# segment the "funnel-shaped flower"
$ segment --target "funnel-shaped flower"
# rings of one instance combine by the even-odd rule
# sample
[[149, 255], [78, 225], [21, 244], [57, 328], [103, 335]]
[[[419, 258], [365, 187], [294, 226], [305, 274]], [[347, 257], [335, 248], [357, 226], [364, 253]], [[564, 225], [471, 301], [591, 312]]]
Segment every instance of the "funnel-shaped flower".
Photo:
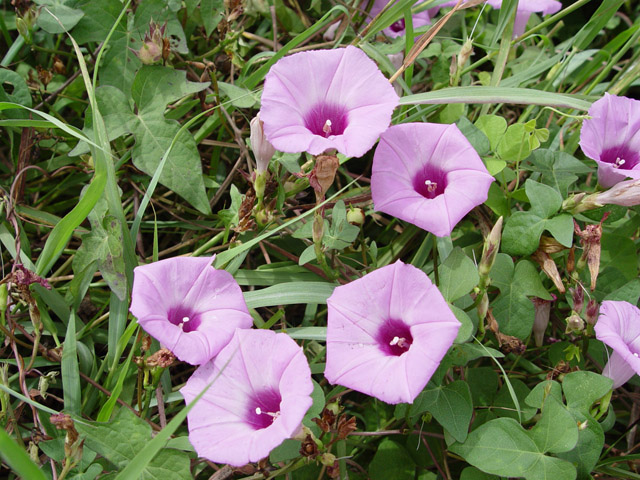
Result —
[[[384, 28], [383, 33], [392, 38], [394, 38], [405, 35], [406, 31], [406, 27], [404, 18], [401, 18], [385, 29]], [[431, 24], [431, 18], [429, 10], [424, 10], [413, 15], [412, 14], [413, 29], [415, 29]], [[375, 0], [372, 6], [369, 14], [370, 20], [377, 16], [389, 2], [389, 0]], [[365, 0], [362, 4], [363, 8], [367, 6], [368, 0]], [[417, 0], [415, 4], [421, 3], [421, 0]]]
[[229, 343], [215, 359], [199, 367], [180, 391], [188, 404], [210, 384], [212, 385], [188, 414], [189, 439], [199, 455], [214, 462], [240, 466], [262, 459], [286, 439], [296, 434], [301, 425], [302, 419], [312, 403], [310, 396], [313, 389], [308, 363], [300, 347], [287, 334], [277, 334], [270, 330], [238, 329]]
[[230, 340], [236, 328], [250, 328], [253, 323], [239, 286], [230, 274], [223, 270], [217, 270], [211, 266], [212, 257], [178, 257], [164, 260], [135, 268], [130, 310], [144, 330], [174, 353], [178, 359], [196, 365], [206, 362], [218, 353]]
[[280, 59], [266, 76], [260, 115], [266, 137], [277, 150], [293, 153], [306, 151], [314, 156], [332, 148], [349, 157], [359, 157], [371, 148], [380, 135], [389, 125], [392, 113], [399, 100], [393, 88], [372, 60], [359, 49], [350, 46], [345, 48], [302, 52]]
[[359, 279], [335, 289], [328, 302], [327, 353], [325, 376], [331, 383], [342, 385], [370, 395], [388, 403], [412, 402], [428, 382], [456, 337], [460, 324], [439, 291], [423, 271], [399, 261], [367, 274]]
[[605, 96], [593, 103], [587, 114], [592, 118], [583, 121], [580, 137], [580, 145], [586, 156], [596, 161], [598, 165], [598, 181], [604, 187], [610, 187], [628, 177], [635, 179], [640, 179], [640, 101], [628, 98], [605, 94]]
[[603, 370], [603, 375], [613, 380], [613, 388], [617, 388], [624, 384], [635, 374], [640, 374], [640, 309], [625, 301], [604, 301], [601, 306], [599, 316], [595, 325], [596, 337], [612, 348], [613, 352]]
[[372, 198], [376, 209], [414, 224], [438, 236], [448, 236], [457, 223], [472, 209], [487, 199], [489, 187], [494, 178], [489, 174], [482, 161], [469, 142], [455, 125], [448, 125], [424, 123], [408, 123], [390, 127], [382, 136], [375, 152], [371, 180]]

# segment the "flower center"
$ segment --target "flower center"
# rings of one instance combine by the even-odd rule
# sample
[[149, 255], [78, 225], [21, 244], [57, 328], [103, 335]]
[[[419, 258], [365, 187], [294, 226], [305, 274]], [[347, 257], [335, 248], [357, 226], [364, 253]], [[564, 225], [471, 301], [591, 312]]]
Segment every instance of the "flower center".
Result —
[[640, 156], [639, 152], [634, 152], [624, 146], [613, 147], [603, 151], [600, 157], [600, 161], [612, 164], [612, 167], [619, 170], [632, 170], [640, 161]]
[[269, 427], [281, 414], [280, 407], [281, 397], [278, 391], [274, 390], [266, 390], [255, 395], [249, 402], [249, 409], [246, 416], [246, 423], [256, 430]]
[[432, 199], [444, 193], [447, 183], [444, 173], [432, 167], [428, 167], [423, 171], [419, 172], [414, 179], [413, 184], [414, 190], [425, 198]]
[[201, 322], [199, 315], [191, 310], [183, 306], [179, 306], [170, 310], [167, 316], [170, 323], [177, 326], [186, 333], [197, 330]]
[[344, 107], [336, 105], [320, 103], [314, 106], [304, 117], [304, 123], [306, 128], [314, 134], [327, 138], [333, 135], [339, 135], [343, 134], [348, 125], [348, 113]]
[[403, 321], [391, 319], [385, 322], [379, 330], [377, 338], [379, 348], [386, 354], [392, 356], [400, 356], [409, 350], [412, 344], [413, 340], [409, 327]]
[[389, 28], [395, 33], [403, 32], [406, 28], [405, 20], [404, 19], [400, 19], [392, 24]]

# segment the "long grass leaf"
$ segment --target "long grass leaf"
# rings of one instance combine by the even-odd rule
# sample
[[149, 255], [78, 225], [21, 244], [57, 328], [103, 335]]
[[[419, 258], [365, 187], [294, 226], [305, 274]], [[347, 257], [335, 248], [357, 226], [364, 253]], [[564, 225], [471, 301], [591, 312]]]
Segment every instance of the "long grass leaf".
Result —
[[81, 391], [78, 360], [77, 353], [75, 320], [75, 315], [72, 311], [67, 327], [63, 348], [61, 364], [63, 390], [64, 392], [64, 407], [67, 412], [79, 415], [81, 412]]
[[0, 456], [4, 462], [10, 466], [19, 477], [30, 480], [46, 480], [46, 477], [33, 462], [25, 451], [2, 429], [0, 429]]

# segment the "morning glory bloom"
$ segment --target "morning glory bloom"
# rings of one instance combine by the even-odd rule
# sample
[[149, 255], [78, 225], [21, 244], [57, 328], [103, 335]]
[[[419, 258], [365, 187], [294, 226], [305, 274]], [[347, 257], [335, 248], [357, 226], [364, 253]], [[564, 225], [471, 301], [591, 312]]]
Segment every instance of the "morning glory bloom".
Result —
[[212, 385], [188, 414], [189, 439], [199, 456], [206, 458], [214, 462], [239, 466], [258, 461], [269, 455], [270, 451], [299, 431], [303, 417], [313, 402], [310, 396], [313, 389], [310, 370], [304, 352], [288, 335], [267, 330], [238, 329], [229, 343], [213, 360], [199, 367], [180, 391], [188, 404], [209, 385]]
[[457, 223], [476, 206], [486, 201], [490, 185], [494, 180], [469, 142], [455, 125], [423, 123], [407, 123], [390, 127], [382, 136], [375, 152], [372, 171], [371, 184], [372, 197], [375, 209], [409, 222], [440, 237], [449, 235]]
[[397, 261], [348, 284], [337, 287], [327, 302], [328, 308], [327, 346], [325, 376], [330, 383], [342, 385], [375, 397], [387, 403], [412, 402], [426, 385], [456, 337], [460, 324], [437, 288], [423, 271], [410, 265]]
[[253, 324], [240, 287], [230, 274], [223, 270], [217, 270], [211, 265], [213, 257], [176, 257], [141, 266], [135, 268], [130, 311], [144, 330], [175, 354], [177, 358], [196, 366], [207, 361], [217, 354], [230, 340], [236, 328], [250, 328]]
[[[404, 18], [401, 18], [382, 31], [389, 37], [394, 38], [405, 35], [406, 31], [406, 27]], [[424, 10], [413, 15], [412, 14], [413, 30], [431, 24], [431, 19], [429, 10]], [[369, 13], [370, 20], [376, 17], [389, 2], [389, 0], [375, 0]], [[366, 0], [362, 3], [363, 8], [367, 6], [368, 0]], [[419, 0], [414, 3], [417, 4], [423, 1]]]
[[620, 97], [604, 93], [604, 97], [594, 102], [588, 112], [590, 119], [584, 120], [580, 135], [580, 145], [586, 156], [596, 161], [598, 165], [598, 182], [604, 187], [610, 187], [628, 177], [635, 179], [640, 179], [640, 101], [624, 97]]
[[390, 123], [392, 113], [398, 102], [398, 98], [392, 86], [371, 59], [356, 47], [350, 46], [345, 48], [301, 52], [281, 59], [272, 67], [265, 79], [260, 115], [266, 137], [277, 150], [290, 153], [305, 152], [315, 155], [334, 149], [348, 157], [358, 157], [367, 152]]
[[613, 351], [601, 374], [613, 380], [613, 388], [618, 388], [628, 381], [635, 374], [640, 374], [640, 309], [625, 301], [604, 301], [601, 305], [599, 315], [595, 326], [596, 338], [600, 340], [612, 348]]

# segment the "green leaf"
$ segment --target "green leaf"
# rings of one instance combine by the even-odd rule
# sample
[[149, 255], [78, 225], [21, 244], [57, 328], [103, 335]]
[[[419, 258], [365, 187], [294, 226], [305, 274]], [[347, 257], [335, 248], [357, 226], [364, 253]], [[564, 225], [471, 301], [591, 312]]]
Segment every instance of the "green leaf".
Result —
[[122, 227], [116, 217], [107, 214], [101, 222], [93, 220], [91, 233], [82, 236], [82, 244], [78, 250], [73, 261], [74, 267], [74, 272], [80, 272], [94, 262], [98, 263], [99, 270], [113, 292], [117, 295], [120, 300], [124, 300], [127, 293], [127, 280], [125, 274], [125, 265], [123, 251]]
[[459, 344], [463, 344], [469, 341], [475, 332], [477, 325], [477, 315], [475, 324], [467, 313], [463, 310], [454, 305], [449, 305], [449, 306], [459, 322], [461, 323], [461, 327], [459, 329], [456, 337], [453, 343]]
[[449, 447], [451, 451], [460, 455], [469, 463], [487, 473], [509, 477], [523, 477], [529, 480], [574, 480], [576, 476], [576, 468], [568, 462], [545, 455], [518, 422], [510, 418], [499, 418], [485, 423], [469, 434], [467, 440], [464, 444], [456, 443]]
[[542, 183], [551, 187], [560, 193], [562, 197], [568, 196], [569, 187], [574, 184], [578, 177], [576, 174], [585, 173], [589, 173], [593, 170], [587, 166], [582, 162], [567, 153], [545, 149], [534, 151], [527, 161], [532, 165], [525, 165], [524, 167], [541, 174]]
[[[22, 106], [31, 107], [32, 105], [32, 99], [26, 81], [17, 73], [7, 69], [2, 68], [0, 71], [0, 102], [10, 102], [18, 104]], [[12, 118], [23, 118], [27, 117], [26, 111], [18, 111], [8, 110], [3, 113], [3, 115]], [[7, 93], [5, 85], [12, 87], [11, 93]]]
[[375, 454], [369, 466], [369, 475], [372, 480], [387, 480], [392, 478], [395, 480], [413, 480], [415, 476], [415, 463], [404, 447], [386, 437], [378, 446]]
[[66, 411], [79, 415], [81, 412], [81, 390], [76, 342], [75, 314], [72, 312], [68, 322], [63, 348], [61, 365], [63, 389], [64, 393], [64, 407]]
[[[316, 257], [315, 250], [315, 246], [313, 245], [309, 245], [302, 253], [299, 258], [298, 265], [302, 266], [303, 265], [312, 261], [317, 258]], [[295, 231], [298, 232], [299, 230]]]
[[44, 480], [47, 478], [43, 473], [33, 462], [29, 456], [6, 432], [3, 428], [0, 428], [0, 458], [17, 474], [23, 479], [36, 480]]
[[578, 428], [573, 417], [566, 407], [554, 395], [549, 395], [545, 399], [541, 418], [529, 432], [531, 437], [538, 447], [540, 451], [556, 453], [567, 452], [573, 449], [576, 445], [578, 441]]
[[268, 306], [295, 304], [325, 304], [327, 299], [333, 292], [335, 286], [334, 284], [319, 282], [288, 282], [261, 289], [243, 293], [245, 300], [249, 308], [256, 308]]
[[259, 95], [247, 89], [231, 84], [223, 82], [218, 82], [217, 84], [219, 88], [229, 99], [232, 105], [239, 108], [252, 108], [259, 105], [260, 99]]
[[563, 198], [555, 189], [529, 179], [525, 182], [525, 191], [531, 204], [530, 212], [535, 214], [543, 218], [549, 218], [561, 209]]
[[83, 11], [66, 5], [69, 2], [62, 0], [35, 0], [35, 3], [43, 6], [39, 11], [36, 24], [46, 32], [52, 34], [59, 34], [71, 30], [80, 20], [84, 15]]
[[473, 147], [480, 156], [486, 155], [490, 150], [490, 142], [485, 133], [465, 117], [461, 117], [456, 123], [457, 126]]
[[[113, 463], [120, 470], [129, 465], [144, 446], [149, 444], [151, 440], [151, 427], [129, 410], [125, 408], [121, 408], [110, 423], [89, 422], [85, 423], [76, 422], [76, 427], [79, 433], [84, 437], [85, 445]], [[166, 448], [161, 450], [157, 456], [151, 460], [142, 471], [141, 476], [136, 478], [152, 480], [163, 480], [169, 478], [191, 480], [189, 456], [185, 452]]]
[[503, 136], [507, 129], [507, 122], [504, 118], [497, 115], [483, 115], [476, 120], [475, 125], [478, 128], [486, 135], [490, 142], [490, 146], [493, 151], [497, 150], [498, 143]]
[[209, 82], [203, 83], [191, 82], [186, 79], [186, 72], [182, 70], [176, 70], [167, 67], [146, 65], [141, 68], [136, 75], [131, 90], [132, 97], [141, 112], [162, 111], [170, 104], [188, 95], [202, 91], [209, 86]]
[[471, 291], [479, 283], [479, 277], [477, 269], [473, 261], [464, 252], [460, 247], [456, 247], [446, 259], [439, 268], [440, 282], [438, 286], [443, 296], [448, 302], [452, 302], [465, 295]]
[[611, 390], [613, 382], [612, 380], [599, 374], [593, 372], [583, 371], [570, 372], [565, 376], [562, 385], [563, 391], [569, 408], [588, 414], [591, 407], [594, 403], [605, 395]]
[[207, 36], [211, 35], [218, 24], [222, 19], [224, 15], [224, 0], [200, 0], [200, 9], [203, 22]]
[[352, 244], [356, 239], [360, 231], [358, 227], [347, 222], [346, 215], [346, 208], [343, 201], [339, 200], [335, 205], [332, 211], [332, 219], [330, 227], [326, 229], [323, 238], [323, 244], [330, 249], [342, 250]]
[[608, 267], [612, 267], [616, 269], [623, 275], [626, 280], [631, 280], [638, 277], [638, 267], [636, 246], [633, 240], [626, 236], [604, 233], [601, 239], [601, 247], [600, 268], [602, 272]]
[[533, 324], [535, 310], [532, 302], [526, 296], [536, 296], [550, 301], [551, 297], [542, 284], [536, 267], [530, 261], [522, 260], [514, 267], [512, 259], [507, 254], [499, 253], [490, 274], [493, 285], [500, 289], [500, 294], [493, 303], [493, 313], [497, 320], [502, 333], [524, 339], [530, 334]]
[[500, 480], [499, 477], [485, 473], [478, 469], [474, 467], [466, 467], [461, 473], [460, 480]]
[[438, 422], [459, 442], [463, 442], [466, 438], [473, 412], [473, 408], [471, 394], [468, 386], [466, 382], [458, 380], [446, 385], [427, 389], [418, 395], [410, 409], [410, 417], [416, 417], [428, 410]]
[[531, 151], [529, 141], [530, 133], [526, 131], [525, 125], [521, 123], [517, 123], [509, 126], [498, 144], [496, 152], [500, 157], [502, 159], [509, 163], [518, 162], [528, 157]]
[[402, 97], [399, 101], [400, 105], [466, 103], [495, 104], [499, 103], [537, 105], [571, 108], [585, 111], [590, 108], [592, 98], [578, 95], [554, 93], [540, 90], [520, 88], [473, 86], [465, 87], [451, 87]]
[[597, 464], [603, 449], [605, 438], [603, 430], [599, 423], [593, 417], [584, 414], [577, 410], [569, 408], [576, 425], [580, 423], [578, 431], [578, 441], [576, 447], [567, 452], [558, 453], [558, 457], [566, 460], [577, 466], [579, 479], [591, 479], [591, 473]]

